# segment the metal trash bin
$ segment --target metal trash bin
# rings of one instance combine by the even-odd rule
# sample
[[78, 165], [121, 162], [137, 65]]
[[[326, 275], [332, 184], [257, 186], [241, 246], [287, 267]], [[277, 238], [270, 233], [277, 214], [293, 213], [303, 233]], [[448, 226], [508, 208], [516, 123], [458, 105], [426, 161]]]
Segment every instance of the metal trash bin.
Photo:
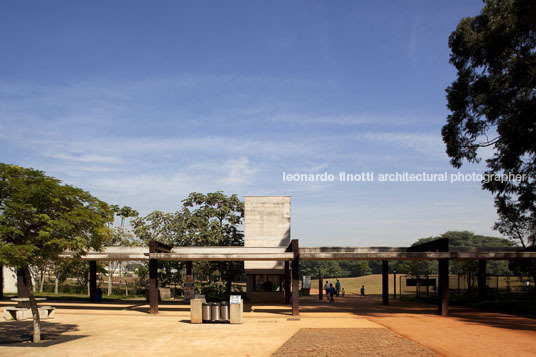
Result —
[[220, 319], [220, 304], [218, 303], [211, 303], [210, 306], [211, 314], [210, 318], [212, 322], [221, 320]]
[[202, 320], [205, 321], [210, 321], [211, 319], [211, 304], [209, 303], [203, 303], [202, 306]]
[[229, 302], [227, 301], [222, 301], [220, 304], [220, 321], [229, 321]]

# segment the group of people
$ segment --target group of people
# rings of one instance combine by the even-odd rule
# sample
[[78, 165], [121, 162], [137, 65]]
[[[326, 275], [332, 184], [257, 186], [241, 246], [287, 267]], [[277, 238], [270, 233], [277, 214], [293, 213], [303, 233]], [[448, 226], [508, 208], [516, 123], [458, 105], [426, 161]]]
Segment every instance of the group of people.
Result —
[[[324, 286], [324, 289], [326, 293], [326, 297], [329, 302], [334, 302], [334, 296], [339, 297], [340, 295], [345, 296], [345, 290], [343, 287], [341, 290], [341, 285], [338, 279], [337, 278], [335, 285], [335, 287], [330, 283], [327, 280]], [[365, 287], [363, 284], [360, 290], [361, 296], [361, 297], [365, 296]]]
[[327, 280], [324, 288], [326, 292], [326, 297], [329, 301], [330, 303], [335, 301], [334, 300], [334, 296], [340, 297], [341, 293], [343, 298], [345, 294], [345, 290], [343, 287], [341, 290], [341, 285], [339, 280], [337, 278], [335, 285], [335, 287], [330, 283]]

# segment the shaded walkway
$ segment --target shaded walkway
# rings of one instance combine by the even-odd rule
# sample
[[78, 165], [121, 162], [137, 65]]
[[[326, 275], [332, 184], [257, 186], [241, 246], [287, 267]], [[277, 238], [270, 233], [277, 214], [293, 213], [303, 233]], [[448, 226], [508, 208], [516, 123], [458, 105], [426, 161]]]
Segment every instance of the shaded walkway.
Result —
[[381, 297], [360, 297], [352, 294], [345, 297], [336, 299], [335, 305], [324, 301], [319, 301], [317, 297], [308, 297], [301, 300], [303, 316], [323, 314], [330, 316], [335, 313], [353, 313], [357, 317], [363, 318], [388, 328], [397, 333], [429, 348], [439, 354], [453, 356], [497, 356], [501, 355], [534, 356], [536, 349], [536, 319], [498, 313], [483, 312], [461, 307], [452, 307], [450, 316], [446, 318], [438, 316], [435, 306], [410, 302], [390, 301], [390, 305], [386, 306], [381, 304]]

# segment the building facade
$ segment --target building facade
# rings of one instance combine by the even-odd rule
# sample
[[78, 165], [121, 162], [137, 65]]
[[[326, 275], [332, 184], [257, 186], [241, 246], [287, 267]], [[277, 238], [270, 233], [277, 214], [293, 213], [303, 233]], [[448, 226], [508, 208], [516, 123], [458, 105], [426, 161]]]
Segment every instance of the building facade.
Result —
[[[291, 202], [290, 196], [244, 196], [244, 247], [269, 247], [274, 248], [278, 247], [285, 248], [289, 245], [291, 234], [290, 230]], [[245, 261], [245, 272], [247, 279], [247, 295], [249, 300], [253, 302], [284, 302], [283, 288], [284, 272], [284, 262], [270, 261]]]

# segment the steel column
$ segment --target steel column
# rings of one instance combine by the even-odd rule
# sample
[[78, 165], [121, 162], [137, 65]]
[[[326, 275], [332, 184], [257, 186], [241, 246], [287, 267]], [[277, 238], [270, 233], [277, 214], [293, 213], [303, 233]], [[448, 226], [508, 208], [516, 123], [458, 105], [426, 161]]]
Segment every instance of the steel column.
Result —
[[319, 300], [323, 301], [323, 279], [322, 274], [320, 268], [319, 270]]
[[292, 316], [299, 316], [299, 246], [298, 241], [299, 240], [295, 239], [291, 241], [291, 249], [294, 254], [294, 258], [292, 261]]
[[4, 299], [3, 298], [3, 265], [0, 264], [0, 300]]
[[478, 278], [477, 276], [478, 284], [478, 297], [481, 298], [485, 297], [486, 293], [486, 271], [487, 261], [485, 260], [479, 260], [478, 263]]
[[158, 261], [155, 259], [150, 259], [149, 262], [149, 306], [150, 304], [149, 311], [150, 314], [158, 314], [158, 297], [159, 299], [158, 292], [157, 277]]
[[96, 261], [89, 261], [89, 292], [90, 292], [89, 296], [89, 300], [93, 302], [95, 302], [96, 284], [97, 281], [96, 276]]
[[439, 281], [439, 285], [438, 289], [439, 295], [439, 304], [438, 309], [441, 316], [448, 316], [448, 309], [449, 287], [449, 259], [438, 259]]
[[290, 304], [291, 296], [291, 285], [290, 266], [290, 262], [285, 260], [284, 265], [284, 270], [285, 268], [284, 277], [284, 300], [285, 304]]
[[388, 305], [389, 301], [388, 290], [388, 260], [382, 260], [382, 302], [384, 305]]

